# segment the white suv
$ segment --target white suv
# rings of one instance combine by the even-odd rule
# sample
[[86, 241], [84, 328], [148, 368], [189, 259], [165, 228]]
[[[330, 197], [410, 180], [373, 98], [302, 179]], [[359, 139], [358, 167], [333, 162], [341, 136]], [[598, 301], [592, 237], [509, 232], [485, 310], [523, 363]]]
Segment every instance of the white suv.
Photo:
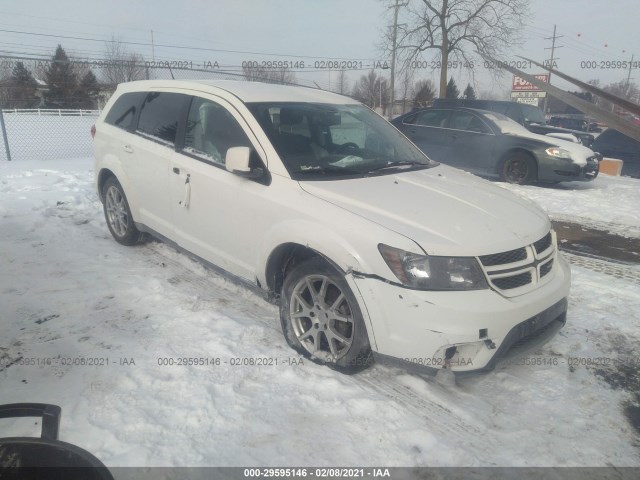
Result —
[[314, 89], [247, 82], [145, 81], [120, 85], [94, 127], [97, 185], [109, 228], [116, 241], [128, 246], [140, 242], [145, 231], [218, 267], [279, 301], [282, 329], [288, 344], [306, 356], [341, 369], [358, 369], [369, 365], [373, 358], [410, 367], [450, 368], [453, 372], [490, 369], [511, 347], [550, 336], [565, 323], [570, 277], [568, 265], [557, 252], [556, 238], [548, 218], [536, 205], [472, 175], [431, 161], [396, 129], [371, 110], [350, 98]]

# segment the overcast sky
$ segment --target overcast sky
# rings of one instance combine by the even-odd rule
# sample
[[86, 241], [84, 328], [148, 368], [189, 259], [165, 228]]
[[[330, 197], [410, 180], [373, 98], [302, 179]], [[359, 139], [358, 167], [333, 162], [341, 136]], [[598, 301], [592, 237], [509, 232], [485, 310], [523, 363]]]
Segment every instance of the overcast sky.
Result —
[[[375, 59], [384, 60], [377, 47], [384, 28], [392, 22], [381, 0], [189, 0], [182, 2], [159, 0], [110, 0], [106, 1], [34, 0], [0, 1], [0, 55], [37, 54], [49, 58], [58, 42], [70, 53], [87, 58], [100, 58], [104, 51], [104, 40], [115, 36], [124, 41], [141, 43], [127, 46], [151, 61], [151, 29], [154, 39], [156, 60], [180, 60], [193, 62], [194, 68], [208, 62], [238, 68], [244, 60], [282, 60], [306, 62], [304, 70], [296, 73], [298, 79], [308, 82], [315, 81], [326, 89], [331, 81], [335, 86], [336, 72], [315, 72], [316, 60], [349, 59], [363, 63], [363, 71], [349, 72], [351, 85]], [[599, 65], [603, 61], [629, 60], [632, 54], [640, 61], [640, 30], [638, 26], [638, 0], [611, 0], [607, 2], [580, 0], [531, 0], [531, 12], [524, 34], [527, 43], [511, 52], [541, 60], [549, 56], [550, 39], [554, 23], [558, 25], [559, 47], [556, 53], [559, 68], [586, 81], [595, 78], [607, 83], [626, 79], [628, 71], [618, 68], [585, 68]], [[477, 91], [508, 90], [512, 76], [507, 74], [501, 82], [494, 84], [482, 68], [475, 68], [475, 82]], [[455, 69], [452, 74], [462, 89], [470, 79], [467, 72]], [[416, 77], [437, 79], [438, 71], [418, 70]], [[204, 49], [171, 48], [159, 45], [194, 47]], [[631, 74], [640, 83], [640, 68]], [[232, 50], [252, 53], [228, 53], [212, 50]], [[552, 82], [566, 89], [567, 84]], [[56, 37], [81, 37], [85, 40]]]

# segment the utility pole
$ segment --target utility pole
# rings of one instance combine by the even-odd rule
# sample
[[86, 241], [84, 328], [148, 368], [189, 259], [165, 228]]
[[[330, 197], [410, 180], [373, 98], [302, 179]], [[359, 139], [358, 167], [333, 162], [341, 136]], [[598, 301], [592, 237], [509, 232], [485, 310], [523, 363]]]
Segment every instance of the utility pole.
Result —
[[631, 75], [634, 58], [634, 55], [632, 54], [630, 62], [628, 76], [627, 75], [626, 87], [628, 93], [631, 77]]
[[400, 4], [399, 0], [395, 0], [394, 11], [394, 19], [392, 37], [392, 57], [391, 61], [390, 84], [390, 109], [388, 115], [390, 121], [393, 115], [393, 111], [395, 98], [395, 65], [397, 44], [397, 38], [398, 18], [399, 8], [408, 4], [406, 3]]
[[[553, 61], [559, 59], [554, 57], [555, 49], [558, 48], [562, 48], [562, 46], [556, 46], [556, 38], [563, 38], [563, 35], [559, 36], [556, 35], [556, 25], [554, 24], [553, 37], [545, 37], [546, 40], [552, 40], [552, 47], [544, 47], [551, 50], [551, 55], [549, 59], [549, 67], [553, 69]], [[549, 95], [546, 93], [543, 107], [543, 111], [546, 115], [547, 111], [548, 101]], [[552, 82], [551, 81], [551, 74], [549, 71], [548, 83]]]
[[151, 28], [151, 37], [152, 55], [152, 61], [155, 61], [155, 55], [154, 40], [153, 31]]

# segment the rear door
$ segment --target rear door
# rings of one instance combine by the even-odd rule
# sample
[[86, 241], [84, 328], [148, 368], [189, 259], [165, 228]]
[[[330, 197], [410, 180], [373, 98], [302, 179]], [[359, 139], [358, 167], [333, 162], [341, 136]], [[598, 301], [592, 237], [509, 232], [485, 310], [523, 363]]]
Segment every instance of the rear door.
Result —
[[148, 93], [142, 105], [134, 137], [123, 149], [131, 155], [131, 183], [139, 200], [138, 210], [139, 220], [148, 227], [169, 238], [174, 239], [174, 233], [171, 203], [168, 193], [168, 174], [170, 162], [175, 155], [175, 143], [180, 120], [187, 108], [189, 97], [178, 93], [160, 91]]
[[446, 123], [451, 111], [444, 109], [429, 109], [407, 118], [403, 123], [403, 132], [410, 139], [428, 156], [434, 160], [449, 164], [450, 159], [450, 141], [445, 129]]

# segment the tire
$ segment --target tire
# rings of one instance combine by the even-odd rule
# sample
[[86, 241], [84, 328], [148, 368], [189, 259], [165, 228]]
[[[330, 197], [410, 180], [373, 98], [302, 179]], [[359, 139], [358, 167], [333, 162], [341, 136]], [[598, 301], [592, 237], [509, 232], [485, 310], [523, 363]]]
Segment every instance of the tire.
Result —
[[123, 190], [120, 184], [115, 177], [111, 177], [106, 180], [102, 190], [103, 196], [103, 208], [107, 225], [114, 239], [119, 243], [126, 246], [132, 246], [142, 241], [145, 236], [135, 226], [127, 200]]
[[517, 184], [523, 184], [532, 183], [537, 180], [537, 169], [535, 161], [531, 156], [523, 152], [514, 152], [509, 154], [503, 163], [501, 173], [502, 180], [508, 183]]
[[324, 364], [346, 373], [354, 373], [368, 367], [372, 362], [372, 354], [363, 317], [356, 299], [343, 276], [321, 258], [313, 258], [296, 266], [286, 277], [282, 288], [280, 302], [280, 315], [283, 333], [289, 345], [304, 356], [317, 363]]

